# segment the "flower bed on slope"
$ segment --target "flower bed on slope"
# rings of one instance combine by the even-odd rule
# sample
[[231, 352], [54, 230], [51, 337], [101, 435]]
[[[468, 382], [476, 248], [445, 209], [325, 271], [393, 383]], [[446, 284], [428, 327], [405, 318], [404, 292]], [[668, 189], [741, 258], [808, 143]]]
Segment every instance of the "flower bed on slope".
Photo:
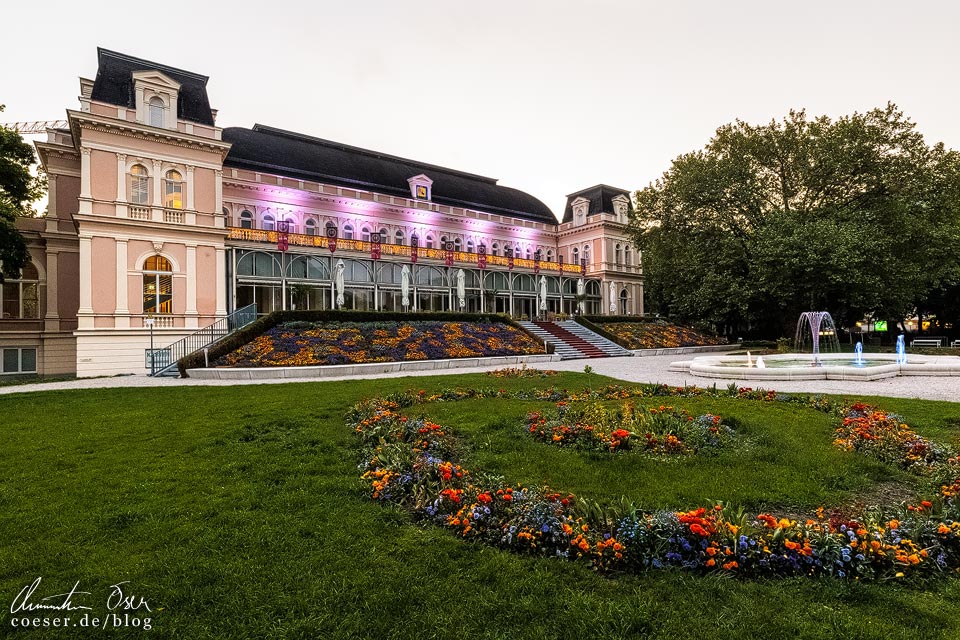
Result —
[[667, 348], [719, 345], [727, 343], [727, 339], [723, 337], [710, 336], [700, 333], [693, 329], [661, 321], [644, 321], [640, 322], [607, 322], [599, 323], [600, 327], [615, 336], [620, 344], [630, 349]]
[[[642, 513], [633, 508], [598, 525], [586, 517], [592, 507], [571, 495], [544, 488], [517, 486], [463, 467], [453, 458], [460, 447], [450, 430], [422, 418], [409, 419], [399, 409], [417, 403], [486, 396], [482, 389], [460, 394], [444, 393], [429, 397], [411, 393], [359, 402], [348, 415], [348, 423], [360, 438], [363, 446], [362, 478], [370, 485], [373, 499], [403, 506], [419, 518], [453, 530], [460, 536], [520, 552], [587, 561], [600, 570], [633, 571], [671, 567], [700, 572], [721, 572], [744, 576], [830, 576], [863, 579], [885, 579], [960, 572], [960, 479], [942, 487], [939, 496], [886, 514], [872, 509], [856, 515], [826, 515], [821, 508], [815, 517], [801, 521], [762, 513], [752, 517], [724, 503], [689, 510]], [[776, 394], [738, 389], [734, 397], [772, 401]], [[646, 391], [678, 394], [684, 389], [649, 385]], [[529, 397], [571, 397], [552, 390], [538, 390]], [[832, 410], [822, 402], [806, 400], [806, 406]], [[795, 402], [801, 399], [787, 396], [783, 401]], [[615, 398], [628, 391], [616, 389]], [[955, 465], [955, 457], [942, 464]], [[711, 393], [696, 389], [691, 394]]]
[[272, 328], [245, 345], [215, 361], [214, 366], [242, 367], [306, 366], [515, 355], [543, 354], [543, 346], [527, 334], [514, 327], [498, 322], [413, 321], [409, 322], [383, 322], [288, 322]]

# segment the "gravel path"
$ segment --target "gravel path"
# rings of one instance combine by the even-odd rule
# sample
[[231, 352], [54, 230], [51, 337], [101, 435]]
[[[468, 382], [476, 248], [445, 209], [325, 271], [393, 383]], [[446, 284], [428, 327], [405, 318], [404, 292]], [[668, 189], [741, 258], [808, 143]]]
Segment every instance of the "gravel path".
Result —
[[[960, 377], [924, 377], [912, 376], [890, 378], [876, 381], [860, 382], [829, 380], [801, 381], [771, 381], [768, 387], [783, 392], [820, 393], [897, 397], [960, 402]], [[687, 356], [661, 356], [606, 358], [587, 360], [576, 360], [537, 364], [538, 368], [568, 371], [582, 371], [587, 364], [597, 373], [629, 382], [653, 382], [679, 386], [685, 384], [724, 387], [731, 383], [755, 388], [760, 386], [757, 381], [739, 381], [735, 379], [709, 379], [667, 371], [671, 362], [691, 358]], [[37, 383], [0, 387], [0, 395], [36, 391], [133, 387], [212, 386], [228, 386], [246, 384], [281, 384], [291, 382], [310, 382], [310, 379], [298, 380], [285, 379], [248, 381], [228, 381], [162, 378], [156, 379], [145, 376], [119, 376], [104, 378], [89, 378], [57, 382]], [[464, 374], [492, 370], [500, 367], [491, 366], [440, 371], [406, 372], [359, 377], [374, 378], [390, 378]], [[325, 381], [357, 379], [356, 375], [325, 379]], [[323, 382], [313, 381], [315, 385]]]

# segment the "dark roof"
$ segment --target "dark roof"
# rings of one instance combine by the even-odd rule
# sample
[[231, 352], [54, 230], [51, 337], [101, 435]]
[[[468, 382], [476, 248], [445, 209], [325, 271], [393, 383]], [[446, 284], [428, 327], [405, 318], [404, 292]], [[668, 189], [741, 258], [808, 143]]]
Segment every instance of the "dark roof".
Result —
[[615, 213], [612, 200], [616, 195], [625, 195], [628, 199], [628, 209], [632, 211], [632, 203], [630, 203], [630, 191], [613, 187], [606, 185], [600, 184], [568, 195], [561, 223], [571, 222], [573, 218], [572, 201], [580, 197], [587, 198], [590, 202], [587, 214], [589, 216], [601, 213]]
[[431, 201], [435, 203], [472, 209], [552, 224], [557, 224], [556, 217], [542, 201], [522, 191], [498, 185], [497, 180], [278, 129], [258, 124], [251, 129], [235, 127], [223, 129], [223, 140], [233, 144], [223, 166], [281, 175], [300, 180], [308, 180], [409, 198], [411, 194], [408, 179], [423, 173], [432, 180]]
[[91, 96], [93, 100], [135, 109], [135, 95], [132, 74], [137, 71], [157, 70], [170, 77], [181, 85], [178, 96], [177, 115], [181, 119], [212, 126], [214, 121], [207, 94], [206, 87], [208, 77], [104, 49], [98, 47], [98, 69]]

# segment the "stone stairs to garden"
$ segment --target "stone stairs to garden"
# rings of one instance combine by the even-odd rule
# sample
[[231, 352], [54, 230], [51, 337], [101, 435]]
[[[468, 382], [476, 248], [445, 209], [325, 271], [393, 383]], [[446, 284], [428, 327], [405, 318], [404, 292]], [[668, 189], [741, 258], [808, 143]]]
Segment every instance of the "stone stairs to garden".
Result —
[[634, 355], [631, 351], [594, 332], [573, 320], [567, 320], [556, 324], [576, 336], [588, 342], [595, 347], [603, 351], [606, 355], [620, 357]]
[[560, 323], [539, 321], [535, 322], [524, 321], [519, 324], [540, 339], [553, 344], [555, 348], [555, 352], [563, 360], [589, 358], [597, 358], [613, 356], [633, 355], [629, 352], [574, 322]]

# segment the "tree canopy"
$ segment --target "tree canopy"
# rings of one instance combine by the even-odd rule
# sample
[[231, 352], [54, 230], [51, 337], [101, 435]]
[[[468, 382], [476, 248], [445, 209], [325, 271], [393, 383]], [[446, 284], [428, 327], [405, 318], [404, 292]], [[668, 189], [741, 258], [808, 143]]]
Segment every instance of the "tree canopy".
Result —
[[[0, 282], [4, 281], [4, 276], [16, 276], [29, 259], [25, 241], [15, 226], [15, 218], [22, 216], [32, 216], [36, 214], [31, 204], [43, 195], [44, 183], [42, 177], [30, 175], [30, 166], [36, 162], [33, 148], [15, 131], [0, 126], [0, 266]], [[0, 105], [0, 113], [5, 108]]]
[[785, 119], [758, 126], [739, 121], [720, 127], [704, 149], [679, 156], [660, 180], [635, 193], [636, 208], [630, 227], [643, 254], [648, 307], [687, 322], [700, 322], [741, 331], [756, 329], [770, 335], [783, 334], [804, 310], [827, 310], [842, 324], [868, 316], [899, 320], [915, 312], [956, 313], [955, 295], [960, 287], [960, 154], [941, 145], [928, 146], [914, 124], [893, 103], [881, 108], [832, 120], [825, 116], [809, 119], [804, 111], [791, 111]]

